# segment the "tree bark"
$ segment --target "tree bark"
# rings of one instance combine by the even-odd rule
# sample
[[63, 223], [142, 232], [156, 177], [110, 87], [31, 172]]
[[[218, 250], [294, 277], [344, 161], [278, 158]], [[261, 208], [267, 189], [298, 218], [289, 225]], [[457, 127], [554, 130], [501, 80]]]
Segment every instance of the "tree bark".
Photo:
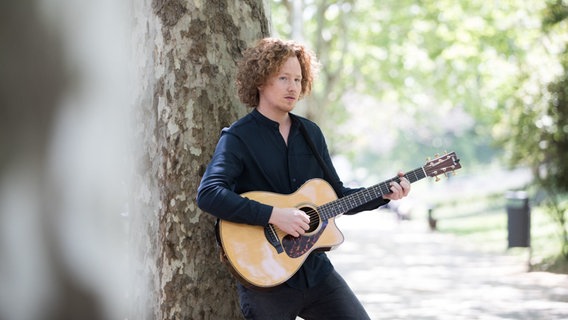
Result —
[[152, 52], [153, 60], [143, 62], [151, 65], [144, 75], [145, 79], [139, 101], [141, 122], [138, 131], [144, 140], [138, 194], [143, 200], [140, 210], [149, 216], [148, 235], [142, 242], [148, 245], [143, 256], [156, 257], [156, 269], [146, 268], [143, 273], [155, 273], [150, 287], [154, 287], [155, 296], [148, 299], [157, 301], [158, 309], [153, 311], [156, 319], [240, 319], [233, 279], [219, 259], [214, 230], [215, 219], [197, 208], [195, 198], [200, 179], [213, 152], [221, 129], [230, 124], [248, 111], [238, 101], [234, 84], [236, 64], [244, 49], [259, 39], [269, 34], [269, 24], [265, 5], [262, 0], [231, 1], [227, 0], [199, 1], [167, 0], [152, 0], [148, 19], [138, 17], [137, 28], [146, 38], [138, 52]]

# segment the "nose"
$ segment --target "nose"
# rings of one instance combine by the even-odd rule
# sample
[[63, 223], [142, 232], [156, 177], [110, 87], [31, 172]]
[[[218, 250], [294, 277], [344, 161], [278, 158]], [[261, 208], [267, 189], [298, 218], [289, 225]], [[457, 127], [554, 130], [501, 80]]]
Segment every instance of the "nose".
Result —
[[297, 88], [301, 88], [301, 82], [297, 82], [297, 81], [293, 79], [288, 82], [288, 90], [291, 91], [295, 91], [299, 89]]

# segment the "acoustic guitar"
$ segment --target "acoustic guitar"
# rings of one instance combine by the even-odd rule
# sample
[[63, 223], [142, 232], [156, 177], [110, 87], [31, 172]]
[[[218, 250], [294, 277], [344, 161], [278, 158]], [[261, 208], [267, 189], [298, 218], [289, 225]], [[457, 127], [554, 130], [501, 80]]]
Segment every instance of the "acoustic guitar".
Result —
[[[304, 211], [310, 217], [309, 230], [303, 235], [296, 237], [287, 234], [271, 224], [265, 227], [231, 222], [221, 219], [217, 225], [218, 239], [222, 249], [222, 259], [228, 262], [232, 272], [243, 284], [260, 288], [269, 288], [283, 283], [296, 273], [310, 253], [316, 250], [332, 250], [344, 242], [344, 236], [335, 224], [335, 217], [390, 193], [389, 183], [400, 180], [398, 176], [393, 178], [338, 199], [331, 185], [322, 179], [313, 179], [308, 181], [295, 192], [287, 195], [260, 191], [247, 192], [241, 196], [276, 207], [294, 207]], [[435, 177], [437, 181], [440, 175], [446, 175], [460, 168], [460, 161], [454, 151], [428, 161], [424, 166], [406, 173], [405, 177], [412, 183], [427, 177]]]

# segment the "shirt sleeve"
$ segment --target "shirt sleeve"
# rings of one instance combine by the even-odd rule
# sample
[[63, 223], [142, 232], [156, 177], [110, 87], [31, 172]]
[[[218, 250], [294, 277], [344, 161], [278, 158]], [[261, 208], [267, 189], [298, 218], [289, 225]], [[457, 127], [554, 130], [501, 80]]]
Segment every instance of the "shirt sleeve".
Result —
[[217, 145], [213, 156], [202, 178], [197, 195], [197, 204], [199, 208], [221, 219], [233, 222], [264, 226], [268, 225], [268, 222], [272, 211], [272, 207], [253, 200], [247, 199], [234, 192], [236, 180], [243, 171], [243, 160], [239, 153], [244, 147], [239, 139], [230, 133], [223, 133]]

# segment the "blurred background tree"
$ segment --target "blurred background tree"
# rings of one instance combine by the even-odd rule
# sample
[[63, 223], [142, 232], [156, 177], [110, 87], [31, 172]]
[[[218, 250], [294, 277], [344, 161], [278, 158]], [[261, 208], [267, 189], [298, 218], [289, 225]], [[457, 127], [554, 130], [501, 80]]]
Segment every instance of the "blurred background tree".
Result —
[[[420, 3], [412, 0], [365, 1], [280, 0], [273, 2], [273, 19], [275, 34], [308, 42], [318, 55], [323, 65], [322, 74], [314, 95], [306, 104], [306, 115], [320, 123], [331, 134], [332, 146], [350, 154], [350, 159], [358, 166], [362, 164], [381, 174], [386, 170], [415, 164], [417, 159], [450, 148], [455, 149], [467, 160], [470, 170], [476, 165], [488, 165], [501, 151], [490, 140], [492, 128], [502, 112], [501, 104], [514, 93], [516, 80], [520, 72], [518, 63], [540, 34], [538, 11], [543, 9], [543, 5], [534, 1], [504, 1], [497, 3], [477, 0], [465, 1], [428, 1]], [[292, 26], [302, 26], [302, 32], [293, 30]], [[302, 24], [295, 22], [299, 13], [302, 18]]]
[[[568, 42], [568, 4], [564, 1], [550, 1], [545, 9], [539, 12], [542, 16], [542, 31], [531, 51], [529, 59], [521, 62], [523, 72], [517, 80], [518, 86], [514, 94], [507, 101], [498, 126], [501, 132], [496, 136], [507, 149], [508, 158], [513, 165], [524, 165], [529, 167], [533, 173], [535, 184], [538, 189], [538, 200], [542, 200], [549, 214], [557, 224], [562, 244], [561, 248], [564, 258], [568, 260], [568, 226], [566, 222], [566, 213], [568, 206], [566, 195], [568, 191]], [[540, 64], [547, 61], [550, 65], [549, 69]]]
[[[531, 170], [541, 195], [545, 195], [566, 244], [565, 202], [567, 187], [567, 97], [566, 46], [568, 35], [566, 1], [512, 0], [497, 1], [463, 0], [416, 1], [412, 0], [272, 0], [273, 35], [308, 43], [322, 62], [322, 71], [313, 95], [304, 102], [300, 112], [319, 123], [327, 134], [332, 152], [343, 155], [353, 167], [367, 169], [353, 171], [351, 179], [366, 182], [374, 181], [399, 169], [414, 168], [421, 158], [446, 150], [454, 150], [461, 156], [466, 174], [479, 175], [488, 170], [506, 170], [510, 165]], [[568, 254], [565, 243], [564, 254]]]

